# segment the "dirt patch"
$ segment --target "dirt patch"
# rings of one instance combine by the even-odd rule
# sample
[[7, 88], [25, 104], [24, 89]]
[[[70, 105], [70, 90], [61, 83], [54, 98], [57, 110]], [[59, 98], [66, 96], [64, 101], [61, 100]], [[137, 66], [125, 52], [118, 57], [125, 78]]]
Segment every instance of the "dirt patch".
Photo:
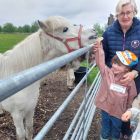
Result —
[[[34, 137], [44, 125], [50, 118], [54, 113], [67, 97], [70, 93], [66, 86], [66, 71], [62, 70], [58, 72], [53, 72], [52, 74], [48, 75], [46, 79], [41, 85], [40, 91], [40, 95], [37, 107], [36, 108], [34, 119]], [[44, 139], [47, 140], [62, 140], [66, 131], [68, 128], [80, 104], [83, 99], [85, 93], [84, 92], [84, 85], [80, 90], [78, 94], [73, 100], [63, 113]], [[0, 140], [15, 140], [15, 128], [13, 124], [12, 120], [9, 114], [10, 113], [5, 112], [1, 117], [0, 115]], [[100, 126], [99, 127], [100, 118], [100, 114], [97, 110], [91, 126], [88, 136], [87, 140], [99, 140], [99, 132]]]

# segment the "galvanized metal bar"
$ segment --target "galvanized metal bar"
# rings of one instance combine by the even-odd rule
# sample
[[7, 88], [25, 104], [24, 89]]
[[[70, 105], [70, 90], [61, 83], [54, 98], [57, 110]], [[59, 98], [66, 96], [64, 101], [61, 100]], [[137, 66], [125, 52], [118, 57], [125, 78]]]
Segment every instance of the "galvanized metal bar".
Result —
[[[93, 95], [90, 99], [89, 97], [89, 101], [86, 105], [86, 109], [87, 111], [85, 115], [85, 116], [87, 119], [86, 118], [86, 123], [83, 122], [84, 111], [83, 113], [82, 111], [82, 115], [80, 117], [75, 129], [73, 133], [73, 135], [77, 136], [74, 138], [73, 136], [71, 139], [75, 138], [74, 139], [74, 140], [78, 140], [79, 138], [82, 134], [81, 135], [82, 131], [83, 127], [82, 129], [83, 125], [82, 127], [83, 123], [86, 125], [88, 118], [88, 116], [91, 111], [91, 107], [93, 103], [92, 99], [93, 101], [94, 99], [94, 98], [96, 95], [95, 94], [98, 88], [99, 80], [98, 78], [98, 81], [96, 83], [91, 95]], [[84, 127], [86, 128], [85, 125]]]
[[[95, 100], [95, 96], [96, 96], [100, 85], [101, 77], [102, 76], [99, 76], [98, 80], [94, 89], [94, 91], [92, 91], [92, 94], [93, 96], [91, 100], [89, 105], [88, 106], [88, 110], [90, 110], [90, 112], [93, 108], [93, 105], [95, 104], [93, 104]], [[91, 111], [90, 114], [87, 110], [87, 120], [84, 127], [87, 128], [88, 121], [90, 117]]]
[[[42, 140], [49, 131], [53, 125], [57, 120], [61, 114], [63, 112], [70, 102], [74, 97], [83, 83], [84, 83], [85, 80], [87, 75], [91, 72], [91, 68], [88, 72], [79, 83], [74, 89], [71, 93], [66, 99], [63, 103], [54, 114], [50, 119], [44, 126], [37, 135], [34, 139], [35, 140]], [[95, 65], [94, 63], [93, 68]]]
[[[87, 78], [86, 76], [86, 81], [84, 89], [84, 98], [83, 103], [84, 101], [83, 112], [83, 118], [82, 122], [83, 122], [81, 126], [82, 126], [82, 135], [81, 133], [83, 139], [84, 132], [85, 130], [84, 126], [86, 122], [86, 110], [87, 112], [86, 107], [87, 109], [86, 104], [88, 100], [88, 96], [86, 96], [88, 88], [87, 85]], [[88, 62], [89, 58], [89, 50], [87, 53], [87, 60], [86, 58], [87, 63], [86, 67], [88, 67], [89, 60]], [[87, 74], [87, 69], [86, 72]], [[82, 140], [82, 139], [81, 138], [81, 140]]]
[[41, 64], [37, 66], [31, 68], [27, 70], [21, 72], [17, 74], [15, 74], [5, 79], [1, 79], [0, 84], [0, 101], [2, 101], [8, 97], [23, 89], [38, 80], [50, 73], [63, 66], [69, 62], [73, 60], [79, 56], [80, 56], [92, 48], [92, 46], [88, 46], [81, 49], [77, 50], [73, 52], [62, 56]]
[[[76, 114], [69, 127], [63, 139], [64, 140], [68, 140], [69, 136], [72, 132], [72, 131], [74, 128], [77, 121], [78, 120], [84, 105], [84, 102], [82, 102]], [[89, 95], [95, 84], [95, 82], [96, 82], [99, 75], [99, 73], [98, 73], [95, 78], [89, 90], [90, 91], [88, 91], [86, 96], [90, 96]], [[95, 66], [95, 65], [94, 64], [94, 66]], [[91, 69], [92, 69], [92, 68], [91, 67]]]
[[[83, 140], [83, 136], [84, 136], [83, 132], [82, 128], [83, 130], [82, 126], [80, 126], [79, 130], [76, 136], [75, 140], [81, 140], [79, 139]], [[82, 121], [81, 125], [85, 125], [84, 126], [84, 131], [86, 129], [85, 124], [86, 123], [88, 122], [90, 115], [92, 111], [93, 110], [89, 110], [89, 114], [88, 112], [89, 115], [86, 115], [86, 122], [84, 122]]]
[[[87, 138], [90, 127], [91, 126], [94, 115], [95, 115], [96, 107], [94, 104], [92, 104], [93, 107], [91, 108], [93, 108], [91, 113], [90, 116], [89, 121], [87, 123], [86, 128], [84, 133], [83, 140], [87, 140]], [[101, 76], [99, 77], [100, 79], [99, 80], [98, 87], [96, 91], [97, 94], [100, 84], [101, 78]], [[95, 98], [94, 98], [93, 102], [94, 102]]]
[[[100, 79], [98, 79], [98, 80], [95, 87], [94, 86], [94, 91], [93, 90], [92, 95], [94, 93], [94, 95], [91, 100], [90, 103], [89, 107], [87, 109], [86, 116], [85, 114], [86, 120], [85, 124], [82, 119], [80, 117], [81, 121], [80, 123], [83, 124], [84, 123], [84, 128], [85, 132], [84, 130], [84, 136], [86, 131], [87, 133], [89, 131], [89, 127], [86, 126], [90, 124], [87, 124], [90, 122], [91, 116], [93, 110], [93, 106], [94, 98], [95, 97], [98, 90], [98, 88], [100, 84]], [[75, 138], [74, 140], [79, 140], [80, 139], [84, 140], [84, 139], [85, 135], [84, 137], [82, 133], [81, 135], [82, 131], [82, 128], [83, 130], [82, 125], [80, 125], [80, 128], [79, 128]], [[94, 114], [93, 115], [94, 117]], [[92, 118], [93, 120], [93, 117]]]
[[[54, 59], [36, 66], [29, 69], [13, 75], [5, 79], [1, 79], [0, 82], [0, 101], [2, 101], [8, 97], [23, 89], [28, 86], [52, 72], [66, 64], [71, 61], [80, 56], [92, 48], [92, 46], [90, 46], [78, 50], [69, 54], [63, 55], [65, 56], [58, 57]], [[87, 76], [90, 72], [93, 69], [91, 68], [88, 72], [76, 87], [67, 98], [54, 114], [51, 118], [45, 125], [37, 135], [34, 139], [35, 140], [42, 140], [49, 131], [53, 125], [65, 109], [74, 97], [81, 86], [84, 82]], [[90, 104], [89, 107], [86, 103], [86, 108], [85, 108], [87, 112], [85, 112], [85, 122], [84, 129], [87, 134], [87, 131], [88, 133], [87, 128], [89, 128], [89, 124], [88, 121], [91, 121], [91, 116], [95, 115], [92, 113], [91, 104], [91, 100], [94, 98], [92, 97], [91, 99], [91, 95], [89, 96], [90, 93], [88, 90], [89, 93], [87, 94], [89, 97], [87, 97], [88, 104]], [[81, 135], [81, 131], [77, 131], [80, 133], [78, 135], [83, 138], [87, 137], [85, 133]], [[81, 107], [81, 111], [83, 108], [84, 107]], [[91, 91], [92, 88], [90, 88], [90, 91]], [[93, 68], [95, 66], [94, 64]]]
[[92, 108], [90, 116], [87, 127], [86, 128], [84, 133], [83, 140], [87, 140], [87, 136], [91, 125], [92, 123], [93, 118], [95, 113], [96, 108], [94, 104], [93, 106], [93, 110]]
[[[86, 114], [85, 112], [82, 112], [82, 113], [79, 119], [77, 125], [76, 123], [76, 127], [71, 138], [71, 140], [79, 140], [80, 134], [81, 136], [81, 140], [82, 140], [83, 134], [83, 127], [85, 126], [82, 126], [86, 123], [86, 119], [84, 122], [83, 119], [85, 115], [85, 119], [90, 111], [88, 107]], [[87, 112], [88, 112], [88, 113], [87, 114]]]
[[[82, 129], [79, 130], [79, 127], [83, 126], [81, 125], [82, 123], [84, 113], [82, 111], [82, 114], [80, 114], [80, 118], [78, 118], [78, 121], [75, 128], [71, 137], [71, 139], [75, 139], [76, 134], [77, 136], [78, 131], [82, 131], [80, 130]], [[86, 109], [93, 95], [92, 93], [90, 98], [89, 96], [89, 101], [87, 102]], [[94, 87], [93, 92], [95, 89]], [[81, 109], [83, 109], [82, 107]], [[84, 104], [84, 103], [83, 102], [83, 104]]]

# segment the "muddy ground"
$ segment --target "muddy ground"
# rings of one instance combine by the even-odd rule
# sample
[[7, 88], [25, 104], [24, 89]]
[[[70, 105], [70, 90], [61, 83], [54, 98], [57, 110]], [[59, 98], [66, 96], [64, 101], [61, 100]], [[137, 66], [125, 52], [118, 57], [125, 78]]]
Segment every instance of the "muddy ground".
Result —
[[[63, 102], [70, 93], [66, 86], [66, 71], [64, 70], [60, 70], [62, 71], [51, 73], [53, 74], [48, 75], [45, 81], [41, 84], [39, 101], [38, 102], [35, 113], [34, 120], [34, 137], [41, 128], [50, 118], [58, 108]], [[73, 100], [63, 113], [44, 139], [45, 140], [62, 140], [67, 129], [68, 129], [69, 125], [75, 114], [80, 104], [83, 99], [84, 94], [84, 85], [80, 90], [78, 94]], [[11, 117], [10, 117], [9, 113], [5, 112], [1, 117], [0, 115], [0, 140], [15, 140], [15, 128], [12, 121]], [[100, 124], [99, 126], [100, 119], [100, 115], [99, 111], [96, 111], [88, 136], [87, 140], [99, 140], [99, 134]]]

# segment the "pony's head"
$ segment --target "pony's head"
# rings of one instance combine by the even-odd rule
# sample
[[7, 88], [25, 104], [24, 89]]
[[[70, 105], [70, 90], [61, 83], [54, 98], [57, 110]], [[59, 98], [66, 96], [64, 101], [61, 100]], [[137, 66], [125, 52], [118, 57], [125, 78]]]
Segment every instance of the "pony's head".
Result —
[[[81, 26], [77, 26], [73, 24], [71, 24], [68, 20], [63, 17], [59, 16], [54, 16], [50, 17], [45, 21], [44, 22], [38, 21], [40, 27], [44, 32], [47, 36], [49, 36], [52, 41], [53, 41], [53, 45], [57, 45], [58, 46], [61, 42], [61, 47], [57, 47], [63, 51], [63, 53], [67, 53], [78, 49], [81, 48], [86, 45], [90, 45], [90, 44], [94, 43], [94, 42], [97, 37], [97, 35], [94, 29], [86, 29], [86, 30], [80, 25]], [[56, 43], [55, 41], [56, 39]]]

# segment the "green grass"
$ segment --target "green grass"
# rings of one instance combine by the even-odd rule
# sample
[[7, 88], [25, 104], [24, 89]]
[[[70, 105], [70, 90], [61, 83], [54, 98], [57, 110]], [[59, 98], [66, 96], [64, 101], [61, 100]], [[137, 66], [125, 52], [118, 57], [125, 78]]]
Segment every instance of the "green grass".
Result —
[[8, 50], [13, 48], [14, 46], [15, 45], [21, 41], [29, 35], [30, 34], [18, 33], [9, 34], [7, 33], [1, 33], [0, 36], [0, 53], [3, 53]]
[[[98, 67], [94, 67], [89, 74], [87, 80], [88, 84], [92, 84], [93, 81], [97, 74], [99, 70]], [[87, 64], [86, 60], [82, 62], [80, 66], [85, 67], [86, 67], [90, 68], [89, 64]]]

